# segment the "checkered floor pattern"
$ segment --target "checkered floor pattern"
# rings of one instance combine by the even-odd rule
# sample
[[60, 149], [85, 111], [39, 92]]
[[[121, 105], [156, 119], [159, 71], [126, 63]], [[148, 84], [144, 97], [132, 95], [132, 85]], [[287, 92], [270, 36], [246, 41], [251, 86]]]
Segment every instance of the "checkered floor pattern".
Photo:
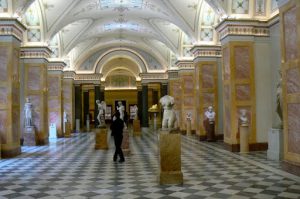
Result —
[[131, 154], [127, 156], [124, 163], [115, 163], [112, 159], [114, 149], [112, 140], [110, 140], [110, 149], [106, 151], [100, 150], [94, 150], [94, 133], [86, 133], [74, 134], [72, 138], [64, 138], [53, 141], [47, 146], [37, 147], [22, 147], [23, 154], [13, 159], [0, 159], [0, 198], [19, 198], [23, 199], [36, 198], [52, 199], [59, 198], [91, 198], [107, 199], [111, 198], [122, 199], [144, 198], [153, 199], [162, 199], [183, 198], [187, 199], [214, 198], [232, 198], [240, 199], [255, 198], [259, 199], [280, 198], [300, 198], [300, 178], [282, 171], [276, 162], [267, 161], [265, 152], [251, 153], [247, 155], [241, 155], [237, 153], [231, 153], [209, 143], [200, 142], [191, 137], [182, 136], [182, 168], [184, 179], [184, 185], [159, 185], [157, 180], [158, 168], [157, 132], [145, 131], [141, 137], [130, 137], [130, 144]]

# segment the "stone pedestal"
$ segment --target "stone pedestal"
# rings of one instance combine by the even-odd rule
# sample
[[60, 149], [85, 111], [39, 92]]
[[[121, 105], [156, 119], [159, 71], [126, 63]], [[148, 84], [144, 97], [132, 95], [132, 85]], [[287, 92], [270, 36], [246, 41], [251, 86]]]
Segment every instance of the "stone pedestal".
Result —
[[95, 149], [97, 150], [101, 149], [102, 150], [108, 150], [108, 135], [106, 127], [102, 128], [99, 128], [95, 129]]
[[36, 133], [34, 127], [25, 127], [23, 138], [24, 138], [23, 146], [34, 146], [38, 145], [36, 143]]
[[186, 122], [186, 134], [187, 136], [191, 136], [191, 120], [188, 119]]
[[183, 175], [181, 169], [181, 135], [179, 131], [174, 133], [170, 133], [170, 131], [166, 130], [160, 130], [159, 133], [159, 158], [160, 164], [159, 179], [159, 183], [162, 184], [182, 184], [183, 182]]
[[283, 145], [283, 130], [281, 129], [270, 129], [268, 136], [268, 145], [267, 158], [270, 160], [274, 160], [278, 161], [282, 159], [283, 157], [283, 150], [284, 152]]
[[80, 132], [80, 119], [76, 119], [76, 131], [77, 133]]
[[140, 136], [141, 134], [140, 120], [133, 120], [133, 135], [136, 136]]
[[249, 151], [249, 126], [247, 125], [240, 125], [240, 153], [248, 153]]
[[90, 132], [90, 120], [86, 120], [86, 131], [89, 132]]
[[64, 137], [66, 138], [70, 138], [71, 136], [71, 126], [70, 122], [65, 122], [64, 125], [65, 129], [65, 133]]
[[215, 136], [215, 122], [211, 121], [209, 122], [208, 122], [207, 137], [207, 141], [212, 142], [216, 141]]
[[124, 154], [124, 155], [128, 155], [130, 154], [129, 139], [129, 134], [128, 129], [124, 129], [123, 132], [123, 139], [121, 147]]

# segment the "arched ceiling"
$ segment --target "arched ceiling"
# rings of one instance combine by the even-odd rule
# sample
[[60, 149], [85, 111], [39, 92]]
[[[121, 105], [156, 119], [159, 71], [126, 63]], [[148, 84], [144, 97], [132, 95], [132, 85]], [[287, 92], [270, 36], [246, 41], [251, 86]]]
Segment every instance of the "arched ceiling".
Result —
[[[53, 51], [53, 59], [58, 59], [66, 61], [70, 70], [90, 73], [92, 69], [83, 64], [98, 53], [99, 57], [105, 50], [109, 51], [115, 48], [128, 48], [139, 53], [162, 66], [162, 70], [166, 70], [172, 66], [174, 58], [191, 58], [190, 48], [195, 44], [215, 45], [219, 43], [214, 27], [222, 18], [233, 17], [266, 19], [271, 17], [276, 9], [275, 5], [278, 0], [244, 0], [241, 6], [238, 0], [4, 0], [2, 1], [12, 2], [12, 13], [21, 17], [28, 27], [28, 31], [25, 37], [27, 45], [40, 43], [44, 44], [47, 43]], [[36, 23], [33, 24], [27, 20], [36, 18]], [[35, 7], [36, 11], [32, 11], [31, 7]]]

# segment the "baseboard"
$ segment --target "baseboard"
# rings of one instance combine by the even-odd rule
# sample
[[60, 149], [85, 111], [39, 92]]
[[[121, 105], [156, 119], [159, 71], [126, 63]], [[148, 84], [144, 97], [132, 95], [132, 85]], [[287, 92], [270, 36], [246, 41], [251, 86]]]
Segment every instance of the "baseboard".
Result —
[[[249, 151], [266, 151], [268, 148], [268, 143], [251, 143], [249, 146]], [[240, 150], [240, 144], [230, 144], [224, 143], [226, 151], [227, 150], [233, 152], [239, 152]]]
[[288, 161], [284, 160], [285, 161], [281, 161], [283, 162], [281, 163], [284, 170], [295, 175], [300, 176], [300, 165], [298, 165], [294, 163], [292, 163]]

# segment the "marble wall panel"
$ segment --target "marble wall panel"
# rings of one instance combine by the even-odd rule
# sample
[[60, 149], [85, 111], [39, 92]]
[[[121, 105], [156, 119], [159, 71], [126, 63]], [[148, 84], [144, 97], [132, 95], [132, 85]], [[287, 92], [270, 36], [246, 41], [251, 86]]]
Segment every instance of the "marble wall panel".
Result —
[[229, 85], [225, 85], [224, 88], [224, 97], [225, 99], [224, 100], [228, 102], [230, 99], [230, 89]]
[[190, 96], [185, 96], [183, 100], [184, 104], [184, 106], [194, 106], [195, 105], [194, 102], [194, 97]]
[[231, 137], [231, 129], [232, 131], [231, 126], [231, 108], [227, 105], [225, 105], [225, 111], [224, 109], [225, 115], [224, 121], [225, 129], [225, 137], [230, 139]]
[[65, 85], [62, 87], [64, 87], [63, 90], [64, 99], [70, 99], [72, 95], [72, 91], [71, 88], [73, 88], [69, 86], [71, 85], [67, 85], [63, 84]]
[[242, 101], [246, 101], [251, 100], [251, 89], [249, 85], [236, 85], [236, 100]]
[[7, 81], [8, 71], [7, 72], [8, 64], [8, 60], [9, 50], [8, 48], [4, 46], [0, 46], [0, 81]]
[[49, 99], [48, 102], [48, 109], [50, 113], [52, 110], [56, 110], [58, 107], [59, 109], [60, 103], [58, 99]]
[[68, 112], [66, 113], [71, 113], [71, 110], [72, 106], [71, 108], [71, 103], [66, 102], [66, 100], [64, 100], [64, 111]]
[[248, 79], [250, 76], [250, 56], [249, 47], [237, 46], [234, 49], [234, 56], [236, 69], [235, 72], [235, 78], [238, 79]]
[[30, 95], [28, 96], [29, 98], [31, 103], [32, 103], [34, 111], [35, 110], [40, 110], [41, 109], [40, 104], [41, 106], [41, 100], [40, 96], [34, 95]]
[[8, 93], [8, 89], [3, 87], [1, 88], [0, 86], [0, 104], [6, 105], [8, 102], [7, 97]]
[[292, 69], [288, 69], [286, 73], [287, 85], [287, 93], [290, 94], [296, 93], [300, 92], [300, 73], [298, 68], [290, 68]]
[[19, 142], [19, 135], [20, 129], [20, 125], [16, 125], [20, 123], [20, 110], [18, 108], [14, 108], [12, 112], [13, 121], [12, 128], [12, 138], [14, 143]]
[[285, 47], [285, 53], [286, 61], [295, 59], [296, 58], [297, 58], [297, 18], [297, 10], [296, 6], [285, 13], [283, 17], [284, 19], [284, 31], [285, 39], [284, 37]]
[[223, 49], [223, 57], [224, 73], [224, 80], [229, 80], [231, 71], [230, 68], [230, 52], [228, 47], [227, 47]]
[[41, 79], [42, 69], [39, 67], [29, 67], [28, 70], [28, 88], [29, 90], [38, 91], [41, 89]]
[[52, 77], [48, 77], [48, 86], [49, 90], [48, 95], [50, 97], [58, 96], [57, 97], [60, 95], [60, 86], [59, 88], [60, 81], [59, 77], [54, 77], [50, 76]]
[[202, 87], [205, 88], [213, 88], [215, 86], [214, 79], [214, 69], [213, 65], [203, 65], [202, 68]]
[[185, 76], [184, 78], [183, 76], [184, 89], [184, 93], [188, 94], [192, 94], [194, 90], [194, 86], [193, 77], [191, 76]]
[[35, 128], [38, 133], [42, 131], [42, 126], [41, 121], [42, 113], [38, 111], [34, 110], [33, 113], [33, 124]]
[[15, 104], [19, 105], [20, 104], [19, 100], [20, 102], [20, 89], [15, 87], [12, 89], [12, 100], [13, 104]]
[[203, 93], [203, 98], [204, 104], [208, 104], [213, 106], [214, 104], [214, 100], [215, 96], [214, 93]]
[[57, 126], [61, 126], [57, 123], [59, 123], [59, 113], [56, 111], [51, 111], [49, 114], [49, 126], [51, 123], [55, 123], [56, 125]]
[[19, 52], [19, 50], [18, 49], [14, 49], [14, 55], [12, 55], [16, 58], [14, 59], [13, 60], [13, 68], [12, 72], [14, 76], [16, 79], [17, 81], [19, 78], [19, 59], [16, 59], [20, 57]]
[[294, 104], [288, 104], [288, 152], [290, 152], [300, 154], [300, 144], [299, 146], [300, 140], [300, 119], [299, 121], [300, 113], [300, 103]]

